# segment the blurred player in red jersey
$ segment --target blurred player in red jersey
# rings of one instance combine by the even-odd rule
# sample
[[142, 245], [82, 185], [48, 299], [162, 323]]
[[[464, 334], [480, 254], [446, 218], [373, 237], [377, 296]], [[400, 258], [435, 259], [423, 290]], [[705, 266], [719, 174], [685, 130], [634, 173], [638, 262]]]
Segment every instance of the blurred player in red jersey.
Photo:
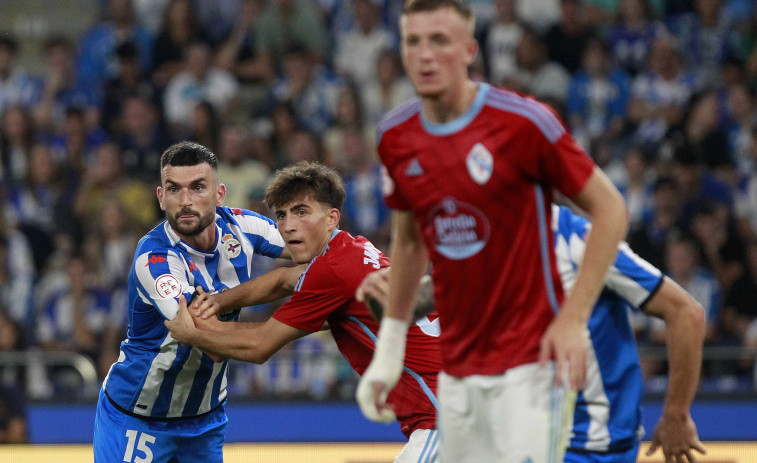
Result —
[[[441, 460], [449, 462], [523, 462], [540, 463], [561, 461], [575, 395], [565, 389], [579, 389], [584, 382], [588, 337], [587, 322], [606, 272], [627, 229], [626, 209], [620, 194], [573, 139], [552, 109], [534, 99], [470, 80], [467, 71], [479, 48], [473, 36], [474, 19], [465, 0], [408, 0], [400, 20], [402, 64], [420, 97], [389, 113], [378, 126], [378, 151], [386, 171], [385, 200], [393, 209], [392, 268], [388, 303], [372, 363], [360, 381], [357, 397], [365, 416], [377, 421], [390, 421], [394, 414], [385, 405], [387, 396], [400, 375], [412, 300], [419, 280], [432, 262], [436, 304], [442, 329], [443, 372], [439, 379], [441, 446]], [[587, 243], [585, 258], [572, 293], [565, 298], [555, 263], [550, 226], [553, 187], [590, 214], [594, 225]]]
[[[302, 162], [277, 172], [266, 192], [266, 203], [275, 210], [275, 219], [287, 249], [296, 263], [307, 265], [277, 269], [241, 285], [208, 298], [204, 292], [193, 299], [193, 310], [204, 318], [220, 311], [264, 303], [292, 294], [291, 299], [280, 307], [268, 321], [245, 327], [237, 323], [219, 322], [216, 317], [195, 319], [202, 329], [198, 329], [183, 300], [177, 317], [165, 324], [177, 341], [195, 346], [217, 356], [262, 364], [289, 341], [321, 330], [325, 323], [331, 331], [339, 349], [357, 373], [362, 374], [371, 360], [379, 325], [363, 303], [355, 299], [356, 289], [366, 275], [389, 266], [389, 260], [365, 238], [352, 236], [338, 228], [345, 192], [338, 173], [320, 164]], [[394, 409], [402, 431], [410, 439], [396, 462], [436, 461], [438, 444], [436, 425], [437, 403], [436, 397], [437, 375], [441, 367], [438, 339], [439, 324], [425, 317], [409, 328], [404, 369], [398, 384], [387, 400]], [[214, 331], [224, 331], [223, 337]]]

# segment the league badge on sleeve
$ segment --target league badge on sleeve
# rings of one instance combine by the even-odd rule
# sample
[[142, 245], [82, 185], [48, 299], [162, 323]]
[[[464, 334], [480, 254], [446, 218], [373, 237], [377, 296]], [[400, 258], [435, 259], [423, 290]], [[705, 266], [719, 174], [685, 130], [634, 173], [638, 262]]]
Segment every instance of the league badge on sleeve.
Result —
[[221, 247], [225, 255], [230, 259], [232, 259], [240, 255], [241, 251], [241, 245], [239, 241], [234, 238], [232, 234], [225, 234], [222, 238], [221, 243]]
[[164, 274], [155, 279], [155, 285], [158, 296], [165, 299], [177, 298], [182, 292], [182, 286], [176, 277], [170, 274]]
[[485, 184], [491, 178], [493, 170], [493, 157], [489, 150], [481, 143], [477, 143], [470, 151], [466, 159], [466, 165], [470, 174], [472, 179], [477, 183], [481, 185]]

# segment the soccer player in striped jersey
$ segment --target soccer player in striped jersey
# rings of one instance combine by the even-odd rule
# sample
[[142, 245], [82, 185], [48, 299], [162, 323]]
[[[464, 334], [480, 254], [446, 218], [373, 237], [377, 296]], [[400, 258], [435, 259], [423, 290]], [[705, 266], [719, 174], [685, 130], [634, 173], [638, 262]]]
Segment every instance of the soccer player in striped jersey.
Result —
[[[262, 364], [288, 342], [320, 330], [327, 324], [340, 351], [358, 374], [362, 374], [372, 357], [379, 325], [366, 306], [354, 298], [357, 288], [366, 276], [388, 266], [390, 261], [367, 240], [338, 229], [345, 192], [338, 174], [330, 168], [314, 163], [301, 162], [277, 172], [266, 192], [266, 203], [274, 209], [279, 230], [294, 261], [305, 266], [277, 269], [228, 291], [215, 295], [211, 304], [202, 303], [197, 307], [204, 317], [216, 313], [220, 307], [225, 309], [256, 304], [272, 295], [283, 295], [289, 288], [293, 288], [292, 298], [280, 307], [268, 321], [248, 327], [206, 319], [193, 319], [184, 301], [176, 318], [166, 323], [175, 339], [198, 347], [214, 355]], [[395, 462], [401, 463], [432, 462], [437, 461], [438, 434], [436, 430], [437, 401], [435, 396], [437, 375], [441, 367], [441, 354], [437, 338], [439, 331], [438, 321], [426, 317], [409, 328], [407, 354], [403, 362], [403, 372], [397, 386], [388, 398], [403, 432], [410, 439]], [[221, 337], [215, 330], [225, 331]], [[192, 304], [195, 309], [199, 298]]]
[[[626, 208], [620, 193], [575, 141], [552, 109], [529, 97], [470, 80], [467, 70], [477, 54], [472, 11], [465, 0], [407, 0], [400, 21], [402, 63], [419, 96], [386, 116], [380, 123], [377, 134], [379, 156], [386, 170], [385, 200], [394, 209], [389, 297], [374, 358], [359, 384], [357, 398], [364, 415], [379, 422], [394, 419], [383, 403], [401, 372], [405, 337], [418, 281], [432, 263], [444, 367], [439, 382], [441, 445], [441, 459], [457, 463], [489, 461], [552, 463], [562, 462], [569, 421], [574, 401], [564, 385], [577, 389], [583, 385], [588, 344], [588, 318], [602, 286], [602, 279], [627, 229]], [[565, 298], [555, 264], [550, 226], [553, 189], [557, 189], [592, 216], [596, 232], [588, 239], [586, 255], [573, 291]]]
[[[250, 280], [253, 254], [275, 257], [289, 257], [274, 221], [251, 211], [224, 207], [225, 187], [217, 178], [217, 160], [213, 152], [197, 143], [183, 142], [170, 146], [161, 156], [161, 186], [156, 190], [160, 206], [167, 218], [138, 242], [128, 279], [129, 329], [117, 362], [113, 364], [102, 386], [97, 408], [93, 447], [96, 462], [221, 462], [227, 417], [225, 413], [227, 362], [217, 363], [198, 349], [180, 345], [170, 335], [162, 321], [174, 318], [178, 310], [179, 297], [189, 298], [197, 288], [210, 292], [222, 291]], [[227, 318], [236, 318], [239, 312], [230, 314]]]
[[[626, 244], [622, 243], [616, 258], [604, 280], [605, 285], [589, 320], [591, 343], [587, 360], [587, 382], [578, 395], [572, 432], [565, 458], [565, 463], [635, 463], [644, 431], [641, 426], [642, 376], [636, 345], [628, 316], [628, 306], [665, 320], [667, 333], [670, 377], [662, 415], [653, 434], [649, 455], [660, 446], [667, 462], [677, 461], [694, 463], [693, 451], [705, 452], [698, 437], [695, 425], [690, 415], [690, 407], [698, 385], [704, 335], [704, 311], [700, 304], [671, 279], [665, 276], [656, 268], [636, 255]], [[552, 229], [554, 233], [557, 266], [565, 291], [570, 292], [574, 286], [578, 270], [581, 265], [591, 224], [585, 219], [574, 215], [568, 208], [553, 206]]]

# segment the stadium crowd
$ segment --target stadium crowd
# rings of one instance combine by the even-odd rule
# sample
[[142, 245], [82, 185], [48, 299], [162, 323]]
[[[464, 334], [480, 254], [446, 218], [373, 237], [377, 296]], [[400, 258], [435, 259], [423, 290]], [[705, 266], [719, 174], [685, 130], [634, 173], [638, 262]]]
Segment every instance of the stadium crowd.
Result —
[[[127, 327], [126, 278], [137, 240], [163, 217], [155, 197], [161, 152], [176, 140], [193, 140], [210, 148], [219, 155], [219, 178], [227, 187], [226, 205], [270, 214], [261, 199], [274, 170], [301, 160], [319, 161], [335, 168], [344, 178], [347, 191], [342, 227], [388, 251], [389, 215], [380, 193], [381, 174], [375, 151], [375, 126], [383, 115], [415, 94], [403, 73], [397, 43], [401, 0], [102, 0], [102, 18], [81, 36], [52, 35], [43, 44], [44, 72], [35, 75], [18, 64], [19, 41], [9, 32], [0, 32], [0, 334], [16, 330], [17, 342], [0, 346], [3, 350], [68, 350], [92, 357], [101, 380], [116, 357]], [[479, 57], [470, 71], [475, 78], [531, 95], [550, 104], [561, 115], [575, 137], [622, 191], [629, 210], [631, 227], [627, 239], [634, 251], [679, 283], [704, 306], [707, 314], [707, 346], [757, 346], [757, 22], [754, 1], [746, 0], [475, 0]], [[352, 398], [356, 379], [327, 334], [298, 339], [264, 366], [233, 364], [229, 393], [252, 398]], [[29, 398], [44, 399], [68, 392], [77, 383], [68, 370], [36, 369], [35, 375], [17, 375], [5, 368], [0, 378], [5, 383], [20, 381]], [[746, 383], [753, 388], [754, 357], [707, 361], [703, 375], [721, 385]], [[640, 346], [664, 346], [664, 328], [641, 313], [631, 313]], [[651, 358], [643, 363], [651, 387], [666, 365]], [[247, 317], [266, 317], [276, 306], [265, 306], [249, 311]], [[260, 273], [276, 264], [262, 259]]]

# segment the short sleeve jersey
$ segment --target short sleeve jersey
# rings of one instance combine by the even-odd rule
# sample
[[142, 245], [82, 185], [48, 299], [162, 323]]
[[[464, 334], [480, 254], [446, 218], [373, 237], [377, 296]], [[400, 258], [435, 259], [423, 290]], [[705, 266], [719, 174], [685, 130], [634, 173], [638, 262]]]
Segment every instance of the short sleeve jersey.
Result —
[[111, 367], [103, 387], [108, 398], [121, 412], [152, 419], [168, 419], [195, 416], [210, 412], [226, 399], [227, 362], [216, 363], [199, 349], [178, 344], [171, 336], [163, 322], [174, 317], [178, 310], [178, 298], [181, 294], [189, 301], [196, 287], [202, 287], [207, 293], [216, 293], [235, 286], [251, 279], [253, 254], [280, 257], [284, 243], [273, 221], [252, 211], [218, 206], [215, 219], [216, 241], [214, 249], [207, 251], [195, 249], [181, 239], [166, 221], [161, 223], [141, 239], [137, 246], [128, 281], [129, 326], [126, 340], [122, 343], [118, 361]]
[[459, 377], [476, 374], [500, 374], [513, 367], [537, 361], [540, 339], [562, 301], [563, 293], [555, 265], [550, 226], [552, 188], [571, 198], [581, 191], [593, 170], [594, 163], [575, 142], [555, 113], [547, 106], [531, 98], [481, 83], [472, 107], [459, 118], [444, 124], [434, 124], [424, 117], [420, 100], [411, 101], [386, 116], [378, 126], [378, 151], [387, 174], [384, 187], [386, 203], [392, 208], [411, 211], [419, 225], [433, 265], [436, 302], [442, 328], [441, 341], [445, 373]]
[[[362, 375], [372, 359], [379, 326], [365, 305], [354, 298], [356, 289], [367, 274], [389, 265], [389, 260], [368, 241], [361, 236], [355, 237], [344, 231], [336, 230], [323, 254], [313, 259], [302, 275], [291, 298], [274, 313], [273, 317], [282, 323], [301, 330], [316, 332], [327, 322], [340, 351], [357, 373]], [[438, 325], [425, 317], [423, 320], [411, 326], [408, 332], [406, 354], [403, 373], [397, 385], [389, 395], [388, 402], [393, 405], [403, 433], [408, 437], [415, 429], [434, 429], [436, 425], [435, 417], [437, 412], [436, 389], [436, 377], [441, 368], [441, 355], [437, 337], [439, 333]]]

